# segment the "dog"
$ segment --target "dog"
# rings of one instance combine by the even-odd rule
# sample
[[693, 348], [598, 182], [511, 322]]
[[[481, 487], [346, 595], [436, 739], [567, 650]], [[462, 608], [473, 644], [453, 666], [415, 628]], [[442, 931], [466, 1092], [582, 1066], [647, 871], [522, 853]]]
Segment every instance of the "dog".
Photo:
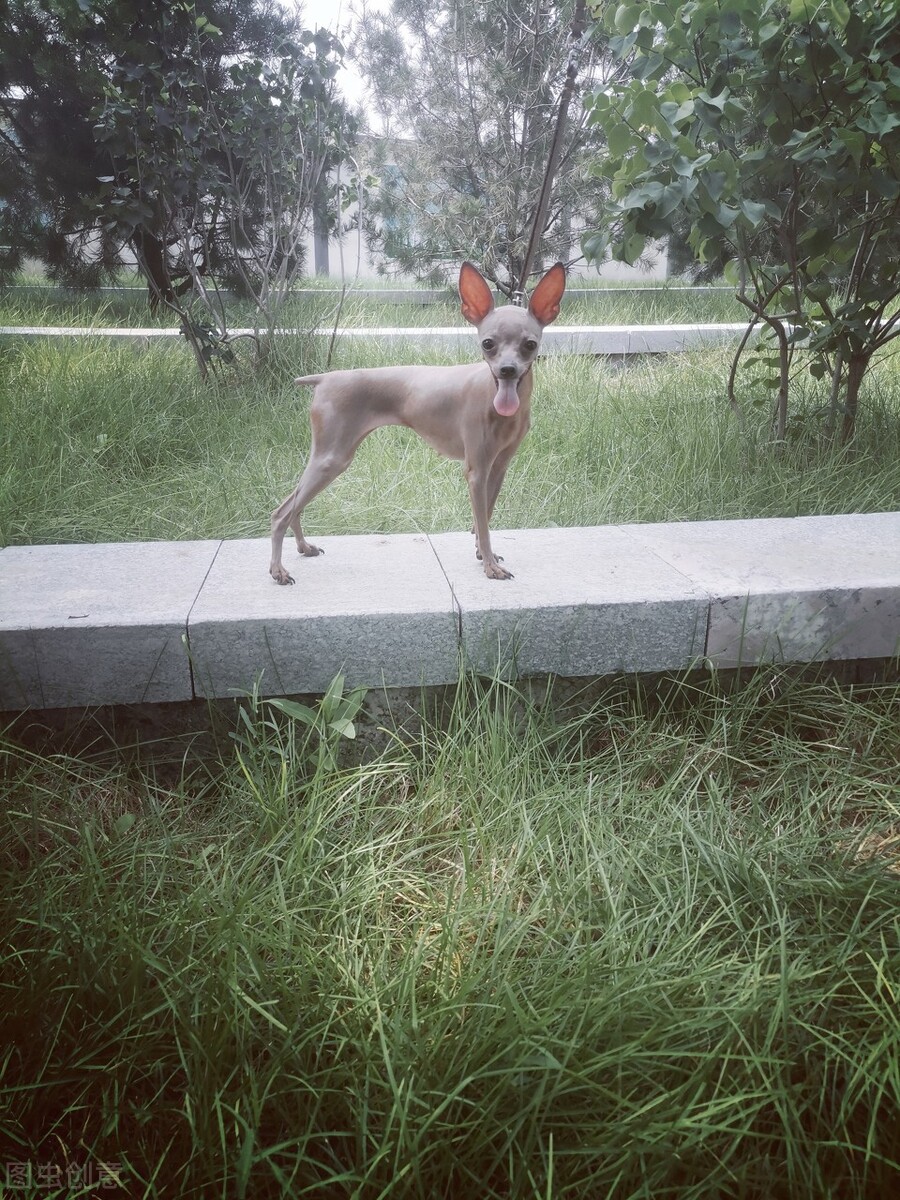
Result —
[[567, 277], [561, 262], [551, 267], [536, 285], [527, 308], [514, 305], [496, 307], [490, 286], [474, 265], [464, 261], [458, 277], [462, 316], [476, 328], [483, 361], [466, 365], [359, 368], [298, 377], [296, 384], [315, 388], [310, 411], [312, 442], [309, 460], [295, 489], [274, 511], [271, 518], [272, 548], [270, 575], [280, 585], [295, 583], [282, 561], [282, 547], [287, 528], [293, 529], [299, 553], [310, 558], [322, 552], [302, 534], [301, 516], [307, 504], [349, 466], [361, 441], [376, 428], [388, 425], [407, 425], [442, 456], [462, 461], [472, 508], [477, 555], [488, 579], [505, 580], [513, 577], [491, 549], [489, 523], [507, 468], [529, 428], [534, 361], [539, 351], [544, 328], [558, 317]]

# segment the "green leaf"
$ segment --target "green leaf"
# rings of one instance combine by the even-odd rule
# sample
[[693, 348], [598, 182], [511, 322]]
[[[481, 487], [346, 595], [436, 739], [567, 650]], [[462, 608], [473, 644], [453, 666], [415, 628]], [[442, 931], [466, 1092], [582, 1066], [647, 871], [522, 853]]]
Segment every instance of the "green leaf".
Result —
[[849, 22], [851, 14], [849, 7], [845, 0], [829, 0], [829, 6], [833, 18], [836, 24], [843, 30]]
[[591, 114], [593, 120], [599, 120], [602, 113], [610, 107], [611, 99], [607, 93], [601, 91], [588, 94], [585, 98], [585, 106]]
[[616, 31], [621, 34], [626, 34], [632, 31], [636, 27], [640, 14], [640, 9], [638, 5], [624, 3], [619, 5], [615, 12], [613, 20], [613, 25]]
[[632, 125], [640, 125], [655, 126], [658, 122], [658, 114], [659, 110], [657, 98], [654, 91], [648, 88], [644, 88], [634, 96], [631, 106], [630, 121]]
[[669, 101], [663, 102], [659, 107], [659, 111], [662, 116], [670, 125], [674, 126], [693, 117], [695, 112], [694, 101], [690, 99], [680, 103]]
[[581, 244], [583, 253], [588, 260], [599, 263], [605, 260], [609, 245], [609, 234], [604, 231], [592, 231], [582, 237]]
[[766, 217], [767, 213], [765, 204], [756, 202], [746, 199], [740, 199], [739, 206], [742, 213], [754, 228], [758, 228]]
[[329, 723], [329, 728], [341, 736], [351, 740], [355, 739], [356, 735], [355, 723], [347, 718], [339, 718]]
[[719, 111], [723, 111], [729, 95], [727, 90], [724, 90], [713, 97], [708, 91], [701, 91], [697, 93], [696, 99], [709, 107]]
[[721, 171], [712, 170], [703, 174], [702, 179], [702, 183], [710, 199], [716, 202], [720, 200], [724, 191], [727, 180], [726, 174]]
[[657, 203], [655, 215], [661, 219], [666, 218], [679, 207], [685, 198], [684, 184], [679, 182], [667, 186]]
[[658, 202], [662, 196], [664, 188], [661, 182], [653, 181], [642, 185], [634, 189], [620, 202], [621, 208], [626, 210], [635, 209], [643, 209], [649, 204]]
[[790, 0], [789, 9], [789, 18], [791, 21], [803, 24], [808, 24], [813, 20], [816, 12], [820, 6], [817, 0]]
[[630, 265], [634, 264], [640, 256], [644, 249], [647, 239], [644, 234], [634, 233], [626, 239], [622, 247], [623, 260]]
[[889, 108], [883, 100], [879, 99], [870, 106], [867, 116], [858, 120], [859, 127], [877, 137], [882, 138], [900, 126], [900, 115], [893, 108]]
[[880, 170], [872, 171], [870, 179], [873, 191], [883, 198], [889, 200], [895, 200], [900, 194], [900, 180], [893, 174]]
[[860, 165], [863, 153], [867, 144], [867, 140], [863, 134], [857, 130], [843, 128], [836, 130], [836, 136], [846, 148], [856, 166]]
[[313, 726], [316, 722], [316, 712], [310, 707], [294, 701], [278, 698], [274, 698], [267, 701], [270, 706], [290, 717], [308, 726]]
[[322, 699], [321, 704], [322, 710], [326, 713], [333, 711], [343, 698], [343, 694], [345, 681], [345, 677], [343, 673], [338, 673], [331, 681]]
[[607, 143], [610, 155], [616, 158], [622, 158], [632, 146], [633, 136], [629, 128], [623, 122], [619, 121], [607, 131]]
[[679, 176], [692, 177], [696, 171], [702, 168], [710, 162], [711, 157], [708, 153], [692, 158], [688, 158], [683, 155], [677, 155], [673, 161], [672, 165], [674, 170]]
[[680, 105], [692, 99], [691, 91], [687, 84], [681, 81], [675, 81], [666, 90], [666, 98]]
[[113, 828], [116, 835], [122, 835], [128, 832], [132, 828], [136, 821], [136, 814], [129, 812], [125, 812], [118, 817], [114, 824]]

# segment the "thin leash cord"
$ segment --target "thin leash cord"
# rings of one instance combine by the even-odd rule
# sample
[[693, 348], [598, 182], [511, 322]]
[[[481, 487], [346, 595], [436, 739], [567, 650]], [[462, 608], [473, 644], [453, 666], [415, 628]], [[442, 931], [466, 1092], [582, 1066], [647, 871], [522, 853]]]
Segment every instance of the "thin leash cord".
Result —
[[556, 125], [551, 143], [546, 169], [517, 289], [512, 292], [511, 299], [513, 304], [523, 306], [527, 299], [525, 289], [549, 204], [551, 186], [556, 173], [565, 125], [578, 71], [578, 53], [586, 21], [586, 0], [577, 0], [569, 36], [570, 48], [566, 76], [561, 95]]

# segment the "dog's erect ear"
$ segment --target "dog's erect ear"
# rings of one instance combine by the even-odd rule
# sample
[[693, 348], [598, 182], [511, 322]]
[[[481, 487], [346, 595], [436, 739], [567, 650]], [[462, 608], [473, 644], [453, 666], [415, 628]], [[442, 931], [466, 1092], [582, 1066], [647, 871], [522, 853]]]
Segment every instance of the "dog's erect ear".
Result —
[[556, 319], [560, 311], [560, 301], [564, 292], [566, 283], [566, 273], [563, 264], [558, 261], [540, 280], [534, 290], [529, 305], [529, 311], [543, 327]]
[[494, 308], [494, 300], [492, 291], [482, 275], [472, 263], [465, 261], [461, 267], [458, 286], [461, 300], [461, 311], [466, 321], [474, 325], [478, 326]]

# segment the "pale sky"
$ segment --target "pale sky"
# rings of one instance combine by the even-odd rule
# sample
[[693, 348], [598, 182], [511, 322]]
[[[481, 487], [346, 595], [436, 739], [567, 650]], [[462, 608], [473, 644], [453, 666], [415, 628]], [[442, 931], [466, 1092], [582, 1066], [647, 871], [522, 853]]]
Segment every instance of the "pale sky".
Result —
[[[349, 15], [349, 5], [342, 0], [298, 0], [299, 6], [303, 12], [306, 24], [312, 28], [324, 27], [335, 33], [341, 25], [346, 25]], [[293, 7], [292, 3], [287, 6]]]
[[[340, 34], [345, 31], [351, 19], [351, 9], [359, 6], [360, 0], [298, 0], [306, 26], [314, 30], [323, 27], [334, 33]], [[351, 62], [339, 72], [338, 83], [346, 99], [354, 106], [360, 99], [364, 91], [362, 79]], [[373, 11], [383, 11], [389, 7], [389, 0], [365, 0], [366, 6]], [[294, 8], [294, 4], [289, 0], [281, 0], [288, 7]]]

